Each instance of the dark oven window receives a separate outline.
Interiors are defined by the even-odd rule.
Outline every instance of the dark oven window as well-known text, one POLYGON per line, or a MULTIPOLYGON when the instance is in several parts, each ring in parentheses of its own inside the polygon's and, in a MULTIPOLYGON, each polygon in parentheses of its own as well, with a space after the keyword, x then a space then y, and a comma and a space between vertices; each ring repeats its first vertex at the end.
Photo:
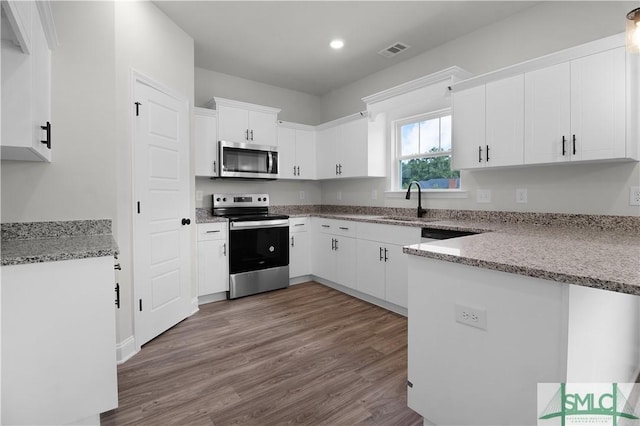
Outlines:
POLYGON ((230 250, 229 261, 230 272, 231 274, 289 265, 289 249, 288 245, 289 235, 289 229, 287 225, 283 227, 251 229, 230 230, 229 245, 230 250))

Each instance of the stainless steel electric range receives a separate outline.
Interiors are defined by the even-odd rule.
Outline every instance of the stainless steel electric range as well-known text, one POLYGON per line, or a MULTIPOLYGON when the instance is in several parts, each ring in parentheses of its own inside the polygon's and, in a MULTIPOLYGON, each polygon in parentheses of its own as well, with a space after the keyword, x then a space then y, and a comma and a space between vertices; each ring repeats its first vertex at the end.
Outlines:
POLYGON ((229 222, 229 266, 230 278, 228 298, 232 299, 272 290, 289 287, 289 219, 288 215, 272 214, 268 213, 269 199, 268 194, 213 194, 213 215, 227 218, 229 222))

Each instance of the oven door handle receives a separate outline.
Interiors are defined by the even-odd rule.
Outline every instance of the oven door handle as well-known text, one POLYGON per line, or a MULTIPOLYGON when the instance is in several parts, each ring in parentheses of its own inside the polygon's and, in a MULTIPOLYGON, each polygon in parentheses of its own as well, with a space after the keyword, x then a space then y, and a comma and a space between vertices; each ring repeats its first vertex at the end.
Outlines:
POLYGON ((230 230, 249 229, 269 228, 276 227, 282 227, 289 226, 289 219, 277 219, 275 220, 267 220, 249 221, 233 222, 229 222, 230 230))

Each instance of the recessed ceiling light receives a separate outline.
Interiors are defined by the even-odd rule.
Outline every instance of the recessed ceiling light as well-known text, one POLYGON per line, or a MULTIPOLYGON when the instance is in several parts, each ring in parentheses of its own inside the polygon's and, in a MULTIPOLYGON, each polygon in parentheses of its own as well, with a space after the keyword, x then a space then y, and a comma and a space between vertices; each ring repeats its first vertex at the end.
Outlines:
POLYGON ((341 40, 337 39, 330 41, 330 47, 334 49, 340 49, 344 46, 344 42, 341 40))

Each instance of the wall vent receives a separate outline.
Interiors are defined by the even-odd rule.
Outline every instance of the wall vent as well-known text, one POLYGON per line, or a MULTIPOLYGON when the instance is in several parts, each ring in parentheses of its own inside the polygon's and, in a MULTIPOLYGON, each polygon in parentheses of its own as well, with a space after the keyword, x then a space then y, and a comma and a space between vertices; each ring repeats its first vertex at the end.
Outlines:
POLYGON ((410 48, 410 46, 404 43, 401 42, 397 42, 393 44, 378 52, 378 54, 379 54, 387 58, 391 58, 395 56, 405 50, 409 48, 410 48))

